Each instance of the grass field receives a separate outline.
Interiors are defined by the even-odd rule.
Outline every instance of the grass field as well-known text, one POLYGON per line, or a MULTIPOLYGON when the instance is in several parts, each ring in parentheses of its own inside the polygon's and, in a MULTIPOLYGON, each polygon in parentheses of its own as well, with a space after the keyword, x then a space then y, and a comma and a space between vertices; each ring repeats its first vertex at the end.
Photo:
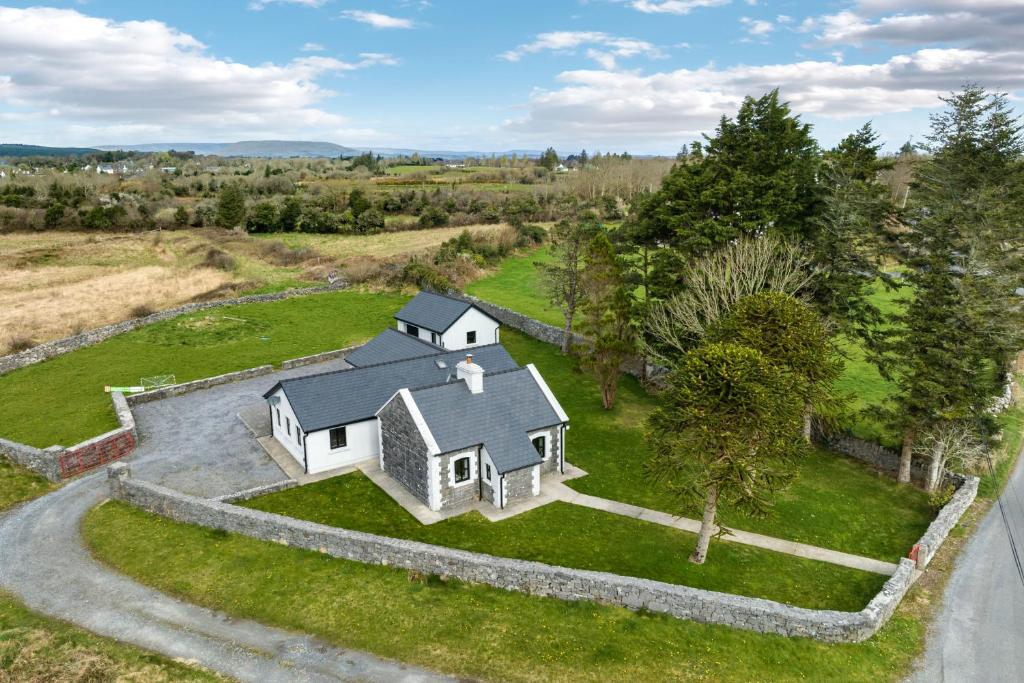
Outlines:
POLYGON ((115 337, 93 346, 0 376, 0 394, 5 398, 5 418, 0 428, 0 436, 39 447, 74 444, 117 426, 109 396, 103 392, 104 385, 137 384, 142 376, 174 373, 178 382, 206 377, 351 345, 364 341, 394 323, 391 317, 407 297, 350 290, 263 304, 220 308, 213 311, 187 315, 115 337))
POLYGON ((865 644, 827 645, 803 639, 768 636, 587 603, 573 603, 528 596, 480 586, 412 577, 404 571, 332 559, 323 555, 168 521, 115 502, 93 510, 84 522, 84 532, 96 557, 134 578, 189 601, 237 616, 316 635, 339 646, 357 648, 464 677, 513 681, 792 681, 813 680, 873 681, 898 679, 917 651, 925 627, 902 608, 880 634, 865 644))
POLYGON ((511 257, 504 260, 493 273, 471 283, 465 287, 466 293, 511 309, 560 328, 564 326, 564 317, 560 310, 553 305, 546 294, 536 263, 549 263, 554 260, 547 245, 523 254, 511 257))
POLYGON ((55 485, 44 478, 19 466, 0 456, 0 512, 14 505, 42 495, 54 489, 55 485))
POLYGON ((432 229, 382 233, 370 236, 352 235, 325 235, 301 233, 279 233, 259 236, 259 239, 280 242, 294 248, 311 248, 329 258, 342 260, 358 256, 367 256, 383 258, 406 254, 419 253, 435 248, 445 241, 457 236, 466 230, 473 232, 485 232, 501 230, 505 224, 484 224, 461 227, 449 227, 432 229))
POLYGON ((577 568, 614 573, 775 600, 802 607, 854 611, 861 609, 880 588, 886 577, 731 543, 714 542, 705 565, 698 566, 685 561, 696 543, 695 535, 646 522, 559 502, 555 502, 495 524, 475 511, 425 527, 360 472, 246 501, 248 507, 334 526, 490 554, 577 568))

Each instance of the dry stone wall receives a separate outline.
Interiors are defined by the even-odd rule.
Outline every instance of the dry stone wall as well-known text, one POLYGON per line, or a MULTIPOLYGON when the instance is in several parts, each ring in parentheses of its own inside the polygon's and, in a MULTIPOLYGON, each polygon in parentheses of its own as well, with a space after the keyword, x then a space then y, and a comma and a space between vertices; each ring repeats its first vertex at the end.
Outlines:
POLYGON ((191 496, 158 485, 131 478, 127 463, 117 463, 108 469, 111 496, 141 509, 176 520, 314 551, 352 561, 418 571, 530 594, 574 601, 590 601, 635 609, 645 609, 699 622, 725 625, 758 632, 814 638, 826 642, 859 642, 872 636, 889 618, 913 582, 914 564, 906 559, 867 606, 858 613, 799 608, 767 600, 714 592, 661 582, 493 556, 331 527, 191 496))

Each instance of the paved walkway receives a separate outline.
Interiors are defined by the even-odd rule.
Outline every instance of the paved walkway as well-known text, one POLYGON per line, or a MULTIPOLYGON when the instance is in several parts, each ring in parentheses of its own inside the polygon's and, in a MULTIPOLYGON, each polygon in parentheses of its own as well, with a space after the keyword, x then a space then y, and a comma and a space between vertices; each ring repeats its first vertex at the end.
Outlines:
MULTIPOLYGON (((899 565, 870 558, 735 529, 731 529, 729 534, 723 536, 722 540, 766 549, 808 559, 816 560, 879 574, 892 575, 899 565)), ((559 482, 550 482, 549 491, 559 500, 573 504, 654 523, 698 534, 701 525, 700 521, 580 493, 559 482)))

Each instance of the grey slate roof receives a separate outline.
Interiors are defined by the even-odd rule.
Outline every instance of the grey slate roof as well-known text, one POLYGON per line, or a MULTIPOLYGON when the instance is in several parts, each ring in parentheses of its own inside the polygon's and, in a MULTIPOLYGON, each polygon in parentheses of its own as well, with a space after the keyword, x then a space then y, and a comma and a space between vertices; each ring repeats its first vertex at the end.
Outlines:
MULTIPOLYGON (((466 351, 441 352, 430 356, 281 380, 263 395, 266 399, 281 386, 301 427, 307 433, 373 418, 375 414, 396 391, 403 388, 413 388, 442 383, 455 376, 457 363, 465 357, 466 351), (439 368, 436 361, 443 361, 447 367, 439 368)), ((474 362, 482 366, 486 371, 495 372, 516 368, 517 364, 500 344, 473 347, 474 362)))
POLYGON ((443 333, 468 310, 475 307, 470 303, 430 292, 421 291, 393 316, 397 319, 434 332, 443 333))
POLYGON ((348 354, 345 358, 346 362, 356 367, 361 367, 436 354, 443 352, 443 348, 389 327, 358 349, 348 354))
POLYGON ((463 381, 412 390, 411 394, 442 453, 483 444, 500 474, 540 463, 541 459, 526 433, 562 423, 527 367, 504 372, 491 372, 484 365, 483 392, 473 395, 463 381))

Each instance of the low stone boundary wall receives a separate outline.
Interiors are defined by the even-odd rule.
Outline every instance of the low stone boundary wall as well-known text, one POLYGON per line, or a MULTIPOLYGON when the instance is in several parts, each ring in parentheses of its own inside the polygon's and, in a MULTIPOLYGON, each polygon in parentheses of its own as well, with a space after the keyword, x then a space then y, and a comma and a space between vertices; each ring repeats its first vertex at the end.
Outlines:
MULTIPOLYGON (((558 346, 562 344, 564 333, 563 329, 542 322, 508 308, 456 291, 449 291, 442 294, 473 304, 490 315, 501 323, 519 331, 535 339, 558 346)), ((648 364, 646 375, 644 371, 643 360, 636 357, 630 357, 622 365, 623 371, 637 378, 644 379, 664 373, 664 368, 648 364)), ((586 337, 572 332, 572 344, 581 344, 587 341, 586 337)))
POLYGON ((0 438, 0 453, 16 463, 54 482, 60 481, 61 477, 59 460, 65 449, 59 446, 54 446, 44 449, 37 448, 0 438))
POLYGON ((128 405, 133 407, 139 405, 217 386, 273 373, 275 369, 273 365, 268 364, 238 371, 178 384, 130 395, 126 398, 128 405))
POLYGON ((43 476, 51 481, 58 482, 84 472, 127 456, 134 450, 138 437, 134 418, 124 395, 119 392, 110 392, 120 427, 104 434, 69 447, 56 446, 40 449, 0 438, 0 453, 26 468, 43 476))
POLYGON ((286 490, 297 487, 299 485, 297 481, 291 479, 283 481, 255 487, 237 492, 216 497, 212 499, 217 502, 230 503, 247 500, 261 496, 286 490))
POLYGON ((0 375, 30 365, 94 344, 114 336, 151 324, 189 313, 227 306, 252 303, 266 303, 290 298, 341 290, 347 287, 347 283, 337 283, 333 285, 288 290, 278 293, 250 295, 218 301, 190 303, 143 317, 112 324, 59 340, 48 342, 20 352, 0 357, 0 375))
POLYGON ((917 544, 917 556, 916 565, 918 569, 925 569, 933 558, 950 532, 959 522, 963 515, 974 501, 976 497, 980 481, 978 477, 952 474, 948 478, 958 485, 955 493, 939 512, 917 544))
POLYGON ((883 588, 860 613, 800 608, 762 599, 727 594, 649 580, 493 556, 326 526, 185 494, 151 483, 132 479, 127 463, 117 463, 108 469, 111 496, 139 508, 175 520, 323 553, 337 558, 434 574, 529 594, 575 601, 589 601, 663 613, 679 618, 767 633, 813 638, 825 642, 860 642, 872 636, 890 617, 914 580, 914 563, 905 558, 883 588))
MULTIPOLYGON (((946 538, 976 498, 980 478, 949 472, 944 478, 956 488, 955 493, 932 522, 916 546, 916 567, 922 570, 928 565, 946 538)), ((818 439, 832 450, 862 461, 895 477, 899 468, 899 454, 878 444, 862 440, 845 433, 819 434, 818 439)), ((911 468, 912 482, 923 483, 927 478, 926 464, 914 461, 911 468)))
POLYGON ((341 349, 333 350, 321 353, 283 361, 280 366, 282 370, 290 369, 324 362, 343 358, 359 346, 352 346, 341 349))

